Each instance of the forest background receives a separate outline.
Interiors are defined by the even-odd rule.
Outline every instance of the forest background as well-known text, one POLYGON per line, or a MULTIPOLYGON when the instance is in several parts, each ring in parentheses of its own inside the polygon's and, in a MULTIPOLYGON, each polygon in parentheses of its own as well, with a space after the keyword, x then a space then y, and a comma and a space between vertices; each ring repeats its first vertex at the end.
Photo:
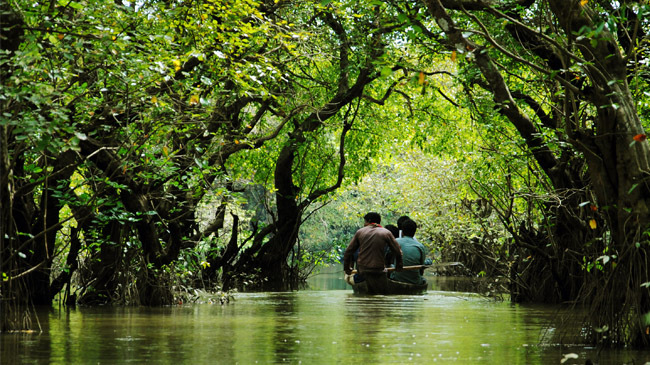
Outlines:
POLYGON ((114 0, 1 0, 0 95, 0 251, 2 331, 30 329, 33 305, 50 305, 56 296, 67 303, 165 305, 197 288, 209 290, 296 288, 318 263, 335 261, 368 210, 379 211, 389 223, 405 213, 420 222, 418 235, 438 261, 461 261, 476 274, 498 279, 513 301, 568 303, 585 309, 583 338, 588 342, 612 346, 650 344, 650 301, 648 263, 650 209, 648 125, 648 4, 636 1, 542 0, 496 1, 454 0, 394 1, 114 0))

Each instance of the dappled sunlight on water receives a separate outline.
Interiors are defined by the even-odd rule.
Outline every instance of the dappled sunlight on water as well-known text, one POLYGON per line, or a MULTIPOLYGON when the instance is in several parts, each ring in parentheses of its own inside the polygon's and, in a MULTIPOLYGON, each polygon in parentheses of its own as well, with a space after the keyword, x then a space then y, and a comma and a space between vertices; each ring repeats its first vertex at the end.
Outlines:
POLYGON ((280 293, 239 293, 233 303, 227 305, 201 304, 161 308, 80 308, 75 310, 42 312, 40 317, 45 332, 35 335, 2 335, 2 363, 105 364, 131 362, 208 364, 300 363, 307 364, 353 363, 379 364, 384 363, 422 363, 559 364, 566 354, 574 354, 579 358, 568 360, 565 364, 583 364, 588 357, 603 364, 642 363, 650 359, 650 353, 629 351, 602 351, 579 345, 563 346, 553 342, 552 329, 558 310, 548 307, 515 305, 486 299, 471 293, 430 290, 426 295, 408 296, 355 296, 350 289, 317 289, 280 293), (545 330, 546 324, 551 324, 551 332, 545 330))

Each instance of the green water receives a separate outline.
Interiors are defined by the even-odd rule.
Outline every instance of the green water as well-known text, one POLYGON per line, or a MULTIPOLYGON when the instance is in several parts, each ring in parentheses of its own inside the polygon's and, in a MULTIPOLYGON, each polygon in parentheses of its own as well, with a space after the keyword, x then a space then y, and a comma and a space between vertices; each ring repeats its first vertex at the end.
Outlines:
POLYGON ((159 308, 79 308, 67 311, 52 310, 39 313, 43 332, 39 334, 1 334, 2 364, 117 364, 121 363, 182 364, 268 364, 272 363, 313 364, 453 363, 466 364, 559 364, 566 354, 575 354, 579 358, 567 360, 564 364, 584 364, 586 357, 603 364, 644 363, 650 360, 650 352, 632 351, 603 351, 579 345, 561 345, 554 337, 554 323, 558 321, 557 308, 517 305, 489 300, 470 293, 440 290, 455 285, 451 279, 434 280, 428 294, 416 296, 355 296, 337 276, 319 275, 310 282, 313 289, 287 293, 241 293, 228 305, 198 304, 159 308))

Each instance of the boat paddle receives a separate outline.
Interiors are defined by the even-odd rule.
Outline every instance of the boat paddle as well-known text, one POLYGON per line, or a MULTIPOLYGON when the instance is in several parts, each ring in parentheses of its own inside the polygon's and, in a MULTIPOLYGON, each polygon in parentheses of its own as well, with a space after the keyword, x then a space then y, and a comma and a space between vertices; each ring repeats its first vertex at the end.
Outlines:
MULTIPOLYGON (((433 265, 414 265, 410 266, 405 266, 403 267, 403 271, 417 270, 424 269, 431 267, 433 265)), ((395 268, 393 267, 387 267, 389 268, 384 268, 384 272, 390 272, 395 271, 395 268)), ((357 272, 356 268, 355 270, 352 270, 352 274, 356 274, 357 272)))

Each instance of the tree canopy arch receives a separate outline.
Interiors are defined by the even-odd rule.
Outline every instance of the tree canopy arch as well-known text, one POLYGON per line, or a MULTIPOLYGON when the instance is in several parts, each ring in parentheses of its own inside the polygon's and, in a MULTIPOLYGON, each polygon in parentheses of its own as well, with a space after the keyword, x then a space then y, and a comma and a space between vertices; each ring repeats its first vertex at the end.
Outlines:
MULTIPOLYGON (((266 287, 293 283, 300 263, 290 258, 300 244, 298 232, 305 216, 349 180, 359 180, 388 143, 404 140, 426 149, 437 143, 453 150, 446 141, 465 142, 473 138, 455 135, 454 123, 465 119, 445 117, 461 107, 470 112, 471 121, 485 126, 483 138, 508 161, 475 170, 486 175, 503 173, 491 187, 475 178, 474 191, 491 204, 516 248, 535 262, 518 260, 512 279, 522 299, 540 300, 529 288, 539 287, 549 301, 591 303, 590 334, 596 342, 647 345, 649 303, 647 261, 649 209, 647 117, 647 6, 636 2, 525 0, 503 2, 466 0, 376 1, 115 1, 86 0, 33 2, 14 0, 2 3, 2 108, 0 140, 2 291, 13 294, 13 306, 4 306, 2 329, 19 327, 18 314, 29 302, 49 304, 77 272, 85 276, 78 299, 85 303, 118 302, 124 298, 146 305, 171 302, 170 284, 177 269, 188 275, 198 271, 206 281, 233 288, 253 274, 266 287), (512 213, 515 202, 539 212, 522 220, 512 213), (216 207, 208 219, 198 219, 211 193, 216 207), (252 208, 241 199, 255 195, 261 198, 252 208), (621 316, 612 312, 612 303, 625 303, 621 316), (513 138, 502 150, 499 135, 513 138), (544 276, 529 275, 532 269, 544 271, 544 276), (516 185, 526 179, 530 186, 520 189, 516 185)), ((472 158, 457 148, 459 161, 472 158)))

